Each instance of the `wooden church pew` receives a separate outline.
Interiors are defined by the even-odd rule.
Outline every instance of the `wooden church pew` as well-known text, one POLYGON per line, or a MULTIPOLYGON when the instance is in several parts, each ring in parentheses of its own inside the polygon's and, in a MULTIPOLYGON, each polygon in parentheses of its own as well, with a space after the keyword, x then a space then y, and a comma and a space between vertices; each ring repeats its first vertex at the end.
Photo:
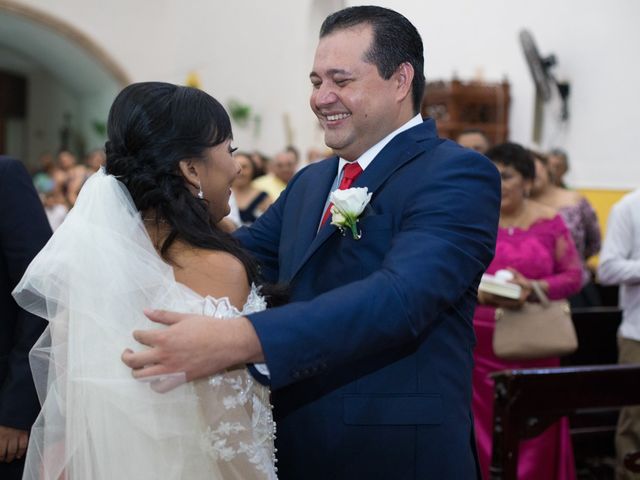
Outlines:
POLYGON ((640 384, 640 365, 605 365, 601 366, 563 367, 543 369, 509 370, 491 374, 495 382, 493 448, 490 476, 491 480, 516 480, 518 455, 518 447, 520 440, 534 437, 561 417, 572 413, 606 408, 640 404, 640 388, 629 388, 640 384))

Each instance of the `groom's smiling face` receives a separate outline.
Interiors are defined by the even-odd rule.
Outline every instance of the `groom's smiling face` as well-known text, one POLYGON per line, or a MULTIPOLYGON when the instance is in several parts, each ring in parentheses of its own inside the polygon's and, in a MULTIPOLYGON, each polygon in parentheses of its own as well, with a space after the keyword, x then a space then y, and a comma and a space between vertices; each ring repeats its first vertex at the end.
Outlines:
POLYGON ((344 29, 338 30, 321 38, 318 45, 310 78, 313 88, 310 100, 311 107, 318 118, 325 134, 325 144, 346 160, 355 160, 367 150, 397 128, 401 107, 399 102, 396 74, 387 80, 381 77, 375 64, 365 60, 373 39, 373 31, 371 25, 364 24, 344 29))

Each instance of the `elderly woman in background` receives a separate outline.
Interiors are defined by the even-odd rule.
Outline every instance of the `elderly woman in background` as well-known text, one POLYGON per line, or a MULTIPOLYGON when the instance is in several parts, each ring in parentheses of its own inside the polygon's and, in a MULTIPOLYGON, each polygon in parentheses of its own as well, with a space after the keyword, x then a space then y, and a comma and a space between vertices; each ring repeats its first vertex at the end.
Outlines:
POLYGON ((548 166, 552 176, 551 181, 557 186, 564 189, 568 188, 564 179, 569 170, 569 161, 567 152, 559 148, 553 148, 548 154, 548 166))
MULTIPOLYGON (((532 281, 536 280, 550 299, 564 299, 579 290, 581 283, 581 267, 579 257, 570 234, 564 222, 554 209, 528 199, 535 176, 534 162, 529 152, 519 145, 508 143, 491 148, 486 154, 496 165, 502 177, 502 201, 495 257, 486 272, 492 274, 499 270, 511 270, 514 282, 522 287, 520 299, 512 300, 482 292, 478 293, 478 302, 473 321, 478 343, 474 355, 475 365, 473 377, 473 408, 481 469, 484 478, 488 478, 492 447, 493 397, 494 385, 489 373, 506 369, 559 366, 559 358, 514 361, 497 358, 492 347, 496 308, 520 308, 525 302, 537 300, 532 292, 532 281)), ((564 419, 550 427, 537 437, 521 443, 520 448, 517 478, 521 480, 556 479, 567 480, 576 478, 568 422, 564 419)))
POLYGON ((240 172, 234 181, 232 187, 239 211, 241 221, 243 225, 251 225, 272 203, 270 198, 267 193, 256 188, 252 185, 252 181, 256 178, 256 167, 251 155, 244 153, 237 153, 233 156, 240 168, 240 172))
POLYGON ((581 259, 582 271, 582 291, 570 298, 572 307, 581 307, 596 306, 601 304, 599 294, 592 281, 592 274, 587 265, 587 259, 599 252, 601 245, 601 234, 596 213, 585 197, 578 192, 565 189, 556 185, 547 160, 544 156, 536 152, 531 152, 535 162, 536 175, 532 190, 532 198, 538 202, 556 209, 564 220, 571 233, 581 259))

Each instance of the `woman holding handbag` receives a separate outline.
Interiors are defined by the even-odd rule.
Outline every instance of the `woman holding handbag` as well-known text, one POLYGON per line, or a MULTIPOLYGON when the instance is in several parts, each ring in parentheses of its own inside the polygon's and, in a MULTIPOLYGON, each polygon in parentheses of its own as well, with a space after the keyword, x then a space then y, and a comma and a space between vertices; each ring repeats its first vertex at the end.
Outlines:
MULTIPOLYGON (((492 446, 493 400, 494 383, 489 374, 499 370, 523 368, 553 367, 559 365, 559 357, 512 360, 497 357, 492 346, 497 309, 507 312, 518 310, 528 302, 537 302, 541 296, 543 301, 564 299, 578 291, 581 285, 581 266, 579 257, 570 234, 561 218, 554 209, 528 199, 535 175, 534 161, 529 152, 518 144, 506 143, 492 148, 486 154, 494 163, 500 172, 502 180, 502 202, 495 256, 486 273, 493 274, 500 270, 508 270, 512 277, 510 281, 521 287, 519 299, 509 299, 480 290, 473 321, 478 342, 474 354, 475 365, 473 379, 473 408, 480 463, 484 479, 488 478, 492 446)), ((575 469, 567 419, 563 419, 546 430, 539 436, 521 443, 519 452, 518 479, 525 480, 543 479, 575 480, 575 469)))

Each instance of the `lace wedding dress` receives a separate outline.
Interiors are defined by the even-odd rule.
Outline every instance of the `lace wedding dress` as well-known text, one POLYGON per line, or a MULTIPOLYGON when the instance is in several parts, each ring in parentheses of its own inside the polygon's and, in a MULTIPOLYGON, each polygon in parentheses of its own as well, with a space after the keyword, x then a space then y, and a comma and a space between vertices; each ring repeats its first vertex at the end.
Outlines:
POLYGON ((254 381, 245 367, 239 367, 200 381, 184 383, 165 393, 155 392, 152 384, 135 380, 120 358, 124 348, 142 349, 132 338, 133 329, 166 328, 151 322, 142 314, 143 308, 156 308, 228 318, 265 309, 265 301, 254 286, 241 312, 232 306, 227 298, 202 297, 176 281, 172 269, 157 254, 126 188, 113 177, 99 171, 86 182, 73 210, 30 266, 14 292, 17 301, 24 308, 48 320, 49 326, 31 351, 30 360, 42 410, 32 430, 26 460, 25 479, 44 480, 162 479, 167 480, 189 479, 276 480, 273 442, 274 430, 268 389, 254 381))

